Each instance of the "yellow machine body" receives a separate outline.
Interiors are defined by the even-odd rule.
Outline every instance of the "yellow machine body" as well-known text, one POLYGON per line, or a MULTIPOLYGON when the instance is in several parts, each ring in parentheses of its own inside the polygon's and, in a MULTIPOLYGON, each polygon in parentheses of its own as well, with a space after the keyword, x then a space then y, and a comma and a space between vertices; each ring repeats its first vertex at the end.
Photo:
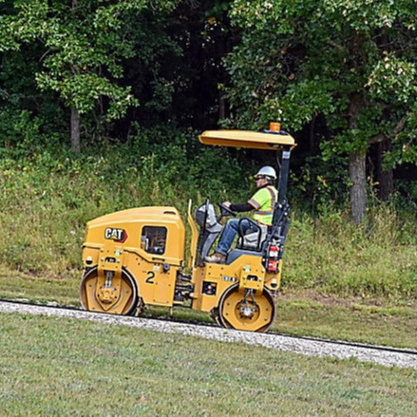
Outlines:
POLYGON ((261 293, 265 287, 272 292, 276 291, 280 288, 281 274, 281 267, 278 273, 267 273, 261 263, 259 257, 246 255, 240 258, 230 265, 208 263, 203 267, 196 267, 193 272, 193 283, 195 284, 192 307, 197 310, 206 311, 210 311, 218 305, 218 300, 225 290, 233 284, 238 283, 240 289, 253 289, 261 293), (209 286, 212 290, 207 290, 209 286))
POLYGON ((85 304, 93 310, 115 312, 120 313, 121 306, 113 311, 117 304, 116 300, 126 298, 126 294, 120 294, 120 286, 122 270, 131 277, 144 304, 158 305, 171 307, 173 303, 177 271, 182 268, 184 258, 185 240, 185 230, 183 222, 177 210, 172 207, 143 207, 118 212, 98 218, 88 223, 83 246, 83 266, 88 270, 97 268, 98 273, 97 292, 98 296, 93 296, 92 292, 88 293, 85 304), (103 283, 107 272, 116 271, 112 280, 112 284, 105 288, 103 283), (107 300, 103 293, 108 292, 107 300))
MULTIPOLYGON (((224 264, 210 263, 191 264, 192 270, 192 276, 193 292, 191 293, 192 303, 191 307, 196 310, 211 312, 213 318, 225 327, 251 331, 262 331, 271 325, 275 314, 274 308, 270 304, 274 301, 258 295, 259 314, 264 314, 254 320, 253 314, 247 318, 241 315, 238 310, 245 290, 253 290, 257 295, 262 294, 265 288, 273 295, 279 288, 281 280, 282 261, 279 262, 278 272, 274 273, 267 272, 262 264, 262 258, 255 255, 242 255, 229 265, 224 264), (227 302, 223 303, 222 297, 233 287, 235 290, 233 296, 236 300, 230 308, 230 312, 225 311, 223 318, 218 310, 221 305, 227 306, 227 302), (226 318, 228 322, 224 322, 226 318)), ((192 243, 197 241, 197 228, 189 211, 188 219, 192 232, 191 252, 196 253, 192 243)))
MULTIPOLYGON (((117 314, 138 314, 145 305, 172 307, 177 305, 208 312, 222 327, 253 331, 266 331, 273 322, 275 314, 275 302, 273 296, 280 285, 282 265, 281 257, 276 257, 273 269, 268 263, 269 241, 265 240, 265 244, 255 252, 243 248, 236 249, 234 254, 226 264, 208 263, 202 256, 202 246, 207 240, 205 223, 199 220, 200 231, 191 214, 191 200, 188 209, 188 218, 191 234, 187 274, 185 267, 185 228, 179 212, 173 207, 144 207, 125 210, 100 217, 89 222, 86 227, 82 257, 85 271, 80 288, 81 305, 88 310, 117 314)), ((243 147, 274 150, 282 146, 289 156, 290 150, 295 146, 294 139, 284 131, 280 134, 239 131, 206 131, 199 138, 201 142, 210 145, 243 147)), ((285 210, 281 201, 279 207, 286 216, 285 210)), ((270 230, 268 235, 271 242, 274 237, 270 230)), ((275 242, 281 241, 277 230, 275 242)), ((286 232, 282 235, 282 248, 286 232)))

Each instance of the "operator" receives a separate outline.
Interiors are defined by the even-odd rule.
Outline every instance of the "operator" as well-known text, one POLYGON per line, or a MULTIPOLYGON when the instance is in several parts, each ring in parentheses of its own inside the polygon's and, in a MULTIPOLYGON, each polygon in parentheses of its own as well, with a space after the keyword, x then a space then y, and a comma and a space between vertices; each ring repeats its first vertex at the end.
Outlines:
MULTIPOLYGON (((253 211, 253 218, 258 224, 262 224, 270 226, 272 223, 273 213, 278 194, 277 190, 273 184, 276 177, 276 173, 274 168, 269 166, 263 166, 255 176, 257 191, 247 203, 232 204, 228 201, 222 203, 231 210, 237 212, 242 212, 253 211)), ((224 229, 215 252, 211 257, 206 257, 206 261, 216 263, 224 263, 226 259, 227 253, 231 246, 240 228, 244 234, 251 227, 255 229, 254 232, 260 229, 245 219, 240 220, 240 227, 238 219, 229 219, 224 229)))

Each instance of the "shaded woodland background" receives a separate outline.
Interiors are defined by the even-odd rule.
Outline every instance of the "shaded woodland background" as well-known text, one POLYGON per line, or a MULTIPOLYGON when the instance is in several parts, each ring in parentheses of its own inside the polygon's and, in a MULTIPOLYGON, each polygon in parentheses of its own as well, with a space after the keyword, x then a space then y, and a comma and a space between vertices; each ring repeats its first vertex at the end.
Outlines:
POLYGON ((63 166, 62 158, 98 157, 104 153, 113 153, 121 171, 133 169, 145 177, 148 171, 169 181, 188 181, 191 176, 195 187, 221 189, 224 183, 244 189, 250 175, 260 164, 275 162, 272 155, 230 150, 204 150, 196 143, 196 135, 205 129, 232 128, 261 130, 268 128, 269 121, 281 121, 283 128, 293 134, 298 144, 293 157, 290 199, 298 208, 320 215, 332 210, 349 210, 355 224, 359 225, 373 206, 387 203, 397 210, 415 211, 417 188, 415 181, 417 109, 416 61, 417 57, 416 25, 417 5, 415 1, 312 0, 228 1, 221 0, 149 1, 6 1, 0 1, 0 152, 10 160, 23 161, 47 151, 46 166, 63 166))

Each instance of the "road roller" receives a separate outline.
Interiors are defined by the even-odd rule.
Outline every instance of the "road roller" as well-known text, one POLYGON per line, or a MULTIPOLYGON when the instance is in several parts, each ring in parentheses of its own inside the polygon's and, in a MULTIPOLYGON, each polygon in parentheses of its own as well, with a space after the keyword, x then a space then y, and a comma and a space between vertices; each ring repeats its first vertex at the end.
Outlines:
POLYGON ((185 262, 186 242, 186 229, 180 213, 175 207, 166 206, 133 208, 102 216, 87 223, 82 254, 84 270, 80 288, 80 300, 83 308, 90 311, 124 315, 140 315, 146 306, 183 307, 206 312, 222 327, 247 331, 266 332, 273 323, 275 316, 275 295, 280 286, 284 246, 290 222, 289 213, 290 209, 286 196, 291 151, 296 145, 293 137, 275 124, 268 130, 261 132, 241 130, 206 131, 199 136, 200 142, 207 145, 257 149, 276 152, 280 167, 277 183, 278 198, 274 208, 272 225, 239 230, 237 241, 229 252, 223 264, 210 262, 206 259, 224 228, 222 222, 226 217, 236 215, 229 208, 220 203, 214 204, 208 198, 196 209, 189 200, 187 218, 191 232, 187 263, 185 262))

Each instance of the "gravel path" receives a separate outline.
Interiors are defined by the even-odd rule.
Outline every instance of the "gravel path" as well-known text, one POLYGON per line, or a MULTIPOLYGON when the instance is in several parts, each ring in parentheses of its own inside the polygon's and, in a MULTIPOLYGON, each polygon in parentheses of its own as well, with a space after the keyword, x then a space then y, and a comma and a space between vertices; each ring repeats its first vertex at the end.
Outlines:
POLYGON ((293 338, 284 336, 267 334, 237 331, 220 328, 142 318, 110 315, 73 310, 68 310, 49 307, 0 302, 0 312, 9 313, 21 313, 81 319, 97 322, 128 326, 169 333, 180 333, 185 335, 198 336, 203 338, 235 343, 238 342, 255 345, 312 356, 325 357, 331 357, 341 359, 345 359, 353 357, 360 361, 374 363, 386 366, 407 367, 417 369, 417 354, 396 352, 383 351, 379 349, 372 349, 361 347, 354 347, 335 343, 293 338))

